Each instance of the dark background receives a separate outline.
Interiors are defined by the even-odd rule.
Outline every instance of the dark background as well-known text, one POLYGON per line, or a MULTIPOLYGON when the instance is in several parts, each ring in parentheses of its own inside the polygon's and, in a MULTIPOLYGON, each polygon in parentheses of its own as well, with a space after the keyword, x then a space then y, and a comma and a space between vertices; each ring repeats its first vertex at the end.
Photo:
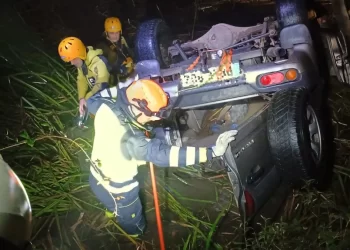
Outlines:
MULTIPOLYGON (((262 22, 265 15, 275 15, 274 5, 271 0, 255 9, 249 4, 239 4, 228 1, 213 7, 208 8, 203 11, 199 10, 195 15, 195 5, 200 7, 209 6, 202 1, 186 0, 171 1, 151 0, 93 0, 89 1, 83 0, 16 0, 15 3, 16 10, 23 20, 46 40, 56 46, 63 37, 72 35, 80 37, 86 44, 93 45, 99 40, 102 34, 104 21, 107 16, 119 16, 123 25, 123 33, 131 44, 132 38, 139 22, 146 19, 158 17, 164 19, 175 33, 184 33, 191 34, 195 17, 196 16, 196 20, 195 31, 201 31, 209 29, 211 25, 222 22, 239 26, 245 26, 254 25, 258 22, 262 22)), ((215 4, 215 1, 210 1, 215 4)))

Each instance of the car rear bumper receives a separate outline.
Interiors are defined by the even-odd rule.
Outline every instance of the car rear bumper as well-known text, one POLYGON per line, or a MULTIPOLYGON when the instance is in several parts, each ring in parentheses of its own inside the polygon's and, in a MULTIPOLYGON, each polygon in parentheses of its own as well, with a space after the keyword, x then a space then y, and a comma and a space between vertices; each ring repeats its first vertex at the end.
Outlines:
POLYGON ((318 68, 312 55, 313 51, 311 46, 307 44, 302 44, 294 47, 290 54, 289 59, 277 62, 273 62, 241 67, 241 74, 239 77, 226 81, 215 82, 198 87, 187 89, 183 88, 180 80, 169 82, 163 85, 164 90, 168 92, 174 109, 191 109, 214 105, 244 99, 255 97, 262 93, 272 93, 283 89, 300 87, 313 88, 320 83, 318 68), (281 84, 268 86, 264 86, 259 83, 260 76, 265 74, 289 69, 296 69, 298 73, 298 77, 295 81, 285 82, 281 84))

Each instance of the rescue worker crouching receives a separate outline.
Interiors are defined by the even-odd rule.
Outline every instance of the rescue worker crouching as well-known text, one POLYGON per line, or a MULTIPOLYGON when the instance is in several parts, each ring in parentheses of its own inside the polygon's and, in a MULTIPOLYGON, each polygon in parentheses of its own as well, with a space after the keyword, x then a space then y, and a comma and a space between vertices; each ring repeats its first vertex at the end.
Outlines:
POLYGON ((104 54, 108 61, 111 66, 111 72, 113 79, 113 83, 116 85, 120 81, 124 81, 133 71, 134 65, 132 57, 133 57, 133 54, 127 43, 125 39, 122 35, 122 26, 119 18, 115 17, 106 18, 104 25, 104 29, 103 40, 95 47, 102 49, 104 54))
POLYGON ((139 184, 135 177, 138 172, 138 166, 152 161, 157 167, 182 167, 202 163, 224 154, 230 142, 234 140, 238 131, 234 130, 223 133, 219 136, 214 147, 210 148, 204 147, 180 147, 168 145, 164 139, 155 135, 151 138, 146 137, 145 133, 140 128, 150 121, 162 119, 162 112, 168 105, 168 97, 161 87, 151 80, 136 80, 127 87, 123 88, 112 88, 117 90, 117 96, 116 100, 101 97, 108 95, 111 91, 104 90, 97 94, 102 98, 96 98, 94 110, 97 110, 94 121, 95 133, 91 158, 90 176, 89 180, 92 191, 108 210, 114 213, 119 224, 128 234, 140 235, 145 231, 146 222, 142 210, 142 205, 139 198, 139 184))
POLYGON ((62 60, 66 62, 69 62, 76 67, 78 71, 77 78, 77 85, 80 115, 84 115, 84 107, 88 108, 96 93, 109 87, 110 76, 107 59, 103 56, 103 51, 100 49, 95 49, 90 46, 85 46, 81 40, 75 37, 67 37, 61 41, 58 47, 58 52, 62 60))

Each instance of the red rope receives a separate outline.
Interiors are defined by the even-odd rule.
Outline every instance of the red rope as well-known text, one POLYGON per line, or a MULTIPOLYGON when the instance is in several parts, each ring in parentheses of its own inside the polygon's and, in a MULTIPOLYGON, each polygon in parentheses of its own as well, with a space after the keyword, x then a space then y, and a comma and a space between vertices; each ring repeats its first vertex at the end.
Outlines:
POLYGON ((198 56, 194 61, 186 70, 186 71, 190 71, 194 69, 194 68, 198 63, 200 59, 200 56, 198 56))
POLYGON ((165 250, 165 245, 163 231, 161 218, 160 211, 158 196, 157 188, 156 184, 156 180, 154 172, 154 167, 153 163, 150 162, 150 170, 152 183, 153 191, 154 202, 156 215, 157 225, 159 238, 160 244, 160 248, 161 250, 165 250))

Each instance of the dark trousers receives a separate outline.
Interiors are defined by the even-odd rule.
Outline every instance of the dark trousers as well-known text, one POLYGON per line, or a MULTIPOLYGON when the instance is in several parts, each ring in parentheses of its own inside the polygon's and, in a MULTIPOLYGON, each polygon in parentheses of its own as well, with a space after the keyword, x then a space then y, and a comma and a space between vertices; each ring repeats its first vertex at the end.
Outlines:
POLYGON ((128 192, 116 194, 111 193, 106 190, 101 184, 97 186, 97 180, 90 174, 89 180, 90 186, 93 192, 97 197, 100 202, 104 204, 104 205, 110 212, 114 212, 116 217, 117 222, 126 233, 133 235, 139 235, 143 233, 145 229, 146 223, 144 215, 143 216, 142 205, 139 196, 139 186, 135 187, 135 188, 128 192))

